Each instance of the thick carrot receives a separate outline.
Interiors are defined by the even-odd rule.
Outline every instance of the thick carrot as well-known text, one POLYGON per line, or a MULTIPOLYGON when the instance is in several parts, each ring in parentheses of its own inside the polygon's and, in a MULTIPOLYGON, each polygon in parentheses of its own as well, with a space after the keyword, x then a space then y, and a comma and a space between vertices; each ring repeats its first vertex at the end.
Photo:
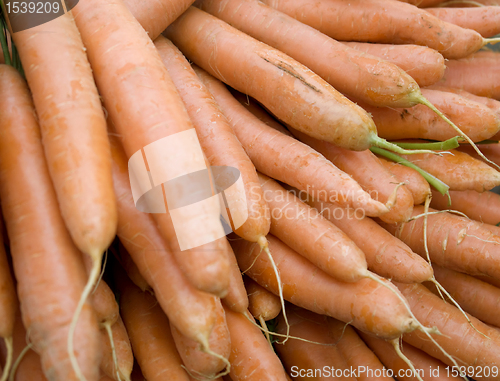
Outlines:
MULTIPOLYGON (((443 381, 462 380, 458 377, 450 376, 445 364, 409 344, 404 343, 401 348, 404 355, 407 356, 414 366, 418 375, 425 381, 443 381)), ((415 374, 398 355, 392 345, 387 341, 359 332, 360 335, 365 342, 378 357, 387 368, 400 381, 417 381, 415 374)))
MULTIPOLYGON (((391 140, 398 139, 417 138, 437 140, 447 140, 457 135, 456 130, 443 120, 425 105, 418 105, 408 108, 380 108, 362 104, 365 109, 371 113, 380 135, 391 140)), ((423 89, 422 94, 427 98, 475 142, 487 139, 496 134, 500 128, 500 121, 495 113, 489 107, 456 94, 434 90, 423 89)))
POLYGON ((451 205, 450 206, 448 196, 443 196, 437 192, 433 191, 432 196, 431 207, 440 210, 454 209, 464 213, 472 219, 492 225, 497 225, 500 221, 500 195, 493 192, 484 192, 480 193, 472 190, 468 191, 450 191, 451 205))
MULTIPOLYGON (((473 275, 488 275, 493 277, 500 278, 500 256, 496 255, 500 244, 500 238, 486 228, 480 223, 453 214, 443 213, 429 214, 427 218, 427 227, 428 247, 431 260, 438 265, 473 275)), ((387 224, 380 222, 386 229, 411 247, 414 252, 427 259, 423 239, 424 217, 422 217, 407 223, 397 224, 387 224)), ((424 206, 416 206, 413 211, 414 216, 424 214, 424 206)), ((428 209, 433 213, 433 209, 428 209)))
POLYGON ((163 30, 182 14, 195 0, 158 0, 145 2, 136 0, 123 0, 127 7, 146 31, 151 39, 154 40, 161 34, 163 30))
MULTIPOLYGON (((313 380, 320 381, 337 379, 344 381, 357 379, 348 365, 337 346, 338 338, 326 329, 327 317, 318 315, 298 308, 290 305, 290 309, 287 308, 290 327, 290 334, 305 340, 313 341, 313 343, 296 340, 288 340, 285 344, 275 343, 275 348, 283 362, 285 367, 292 377, 297 380, 313 380)), ((285 321, 281 315, 277 327, 277 332, 283 334, 287 333, 285 321)))
POLYGON ((377 157, 373 153, 368 150, 364 151, 351 151, 310 137, 297 131, 293 130, 292 132, 297 138, 325 156, 329 160, 337 167, 348 174, 361 185, 363 189, 371 195, 374 199, 387 204, 391 200, 392 204, 389 212, 379 217, 386 222, 402 222, 407 220, 411 215, 414 202, 413 198, 409 190, 404 187, 400 187, 396 178, 382 165, 377 157))
POLYGON ((404 182, 406 187, 412 195, 415 205, 419 205, 422 204, 431 192, 430 185, 423 177, 420 173, 413 169, 402 165, 397 163, 388 161, 383 158, 379 158, 380 163, 381 163, 397 178, 399 182, 404 182))
POLYGON ((484 37, 491 37, 500 33, 500 9, 496 6, 489 6, 485 7, 453 8, 430 8, 425 10, 441 20, 454 24, 467 29, 472 29, 479 33, 484 37))
POLYGON ((231 352, 229 359, 231 366, 230 376, 233 381, 286 381, 286 375, 280 360, 274 352, 262 333, 254 324, 248 320, 248 316, 225 309, 227 323, 231 339, 231 352))
POLYGON ((321 155, 309 147, 288 136, 281 133, 266 125, 244 108, 229 92, 223 84, 205 72, 195 68, 197 73, 214 97, 231 124, 232 128, 259 172, 291 185, 310 194, 314 197, 325 201, 336 202, 365 210, 368 215, 379 215, 388 211, 384 205, 374 200, 349 176, 338 169, 321 155))
MULTIPOLYGON (((18 73, 12 67, 0 66, 0 76, 2 124, 0 130, 0 198, 10 239, 11 251, 24 323, 36 348, 40 350, 44 372, 50 378, 69 380, 81 379, 73 370, 67 346, 68 334, 72 317, 84 288, 86 275, 80 252, 74 245, 62 219, 44 156, 40 133, 28 89, 18 73)), ((99 362, 99 339, 97 322, 90 303, 86 302, 76 328, 75 341, 77 349, 75 356, 86 378, 91 380, 97 378, 99 362)))
POLYGON ((101 329, 101 343, 103 350, 103 354, 101 362, 101 370, 108 376, 118 381, 123 380, 125 381, 130 380, 134 361, 134 357, 128 335, 124 324, 121 317, 118 317, 118 320, 110 326, 110 332, 108 333, 105 329, 101 329), (113 343, 111 343, 111 336, 112 336, 113 343), (116 364, 114 358, 116 355, 116 364))
POLYGON ((136 264, 141 273, 154 290, 159 303, 171 321, 184 335, 206 343, 215 322, 215 297, 209 295, 198 290, 192 285, 181 271, 172 252, 161 236, 152 217, 139 211, 134 205, 127 173, 127 166, 123 152, 117 140, 110 137, 113 162, 113 177, 118 206, 118 236, 136 264))
POLYGON ((252 316, 259 320, 261 319, 267 321, 276 318, 281 311, 281 304, 279 298, 261 286, 248 276, 244 276, 244 281, 248 295, 249 301, 249 307, 248 309, 252 316))
POLYGON ((313 263, 327 274, 339 280, 346 282, 354 282, 368 276, 367 264, 363 253, 347 235, 318 213, 318 211, 304 203, 296 196, 286 190, 273 180, 263 175, 258 175, 271 211, 271 234, 278 238, 295 251, 313 263))
MULTIPOLYGON (((207 164, 184 106, 152 42, 135 18, 120 0, 81 0, 72 11, 86 47, 96 82, 111 120, 122 139, 126 154, 129 158, 144 148, 155 187, 173 178, 207 168, 207 164), (171 144, 167 158, 164 150, 158 149, 159 141, 168 143, 174 134, 186 144, 171 144), (137 94, 137 89, 144 89, 142 94, 137 94), (175 156, 175 162, 170 159, 175 156)), ((206 228, 182 241, 190 248, 192 241, 202 237, 202 242, 211 242, 180 252, 179 243, 169 213, 155 213, 162 234, 167 240, 181 266, 194 284, 201 289, 220 295, 227 293, 228 279, 226 275, 229 265, 223 254, 222 241, 217 238, 225 235, 219 219, 220 209, 218 198, 211 198, 206 202, 200 203, 194 212, 191 208, 177 208, 176 215, 183 224, 198 222, 206 228)), ((145 162, 139 152, 134 158, 133 163, 144 166, 145 162)), ((134 172, 135 176, 144 175, 145 170, 134 172)))
POLYGON ((432 277, 432 269, 429 264, 402 242, 394 237, 382 228, 373 220, 364 216, 355 210, 342 208, 337 205, 315 201, 311 201, 310 205, 315 207, 321 214, 345 233, 364 252, 368 265, 368 269, 384 277, 406 283, 418 283, 428 280, 432 277), (365 238, 370 236, 370 240, 365 238))
MULTIPOLYGON (((500 290, 496 287, 469 275, 457 272, 437 265, 433 265, 434 272, 436 280, 446 289, 453 298, 464 310, 485 323, 500 327, 500 311, 498 308, 498 303, 500 299, 500 290)), ((434 294, 440 295, 433 284, 425 284, 434 294)))
POLYGON ((465 58, 447 61, 445 73, 443 79, 438 83, 444 86, 456 88, 465 90, 476 95, 488 97, 496 99, 500 99, 500 53, 492 51, 480 51, 465 58), (481 72, 481 77, 476 74, 481 72))
POLYGON ((414 45, 404 45, 378 44, 355 42, 343 42, 346 46, 377 57, 397 65, 413 78, 417 82, 419 86, 428 86, 437 82, 443 77, 446 66, 445 65, 444 57, 437 51, 424 46, 414 45))
POLYGON ((428 13, 411 5, 394 1, 380 0, 358 1, 352 2, 348 5, 342 0, 330 0, 322 2, 312 2, 308 0, 264 0, 263 2, 315 28, 337 40, 402 44, 413 44, 427 46, 440 52, 446 58, 458 58, 465 57, 479 50, 483 45, 483 39, 479 33, 456 26, 442 21, 428 13))
MULTIPOLYGON (((273 257, 281 277, 284 298, 294 304, 320 314, 325 314, 349 323, 358 328, 386 338, 397 338, 401 333, 415 329, 417 324, 409 315, 407 309, 396 295, 388 289, 372 279, 363 279, 354 283, 347 283, 338 281, 323 272, 272 235, 268 235, 270 251, 273 257), (355 297, 357 302, 352 303, 355 297)), ((278 288, 273 269, 267 256, 261 255, 258 247, 242 240, 231 242, 241 269, 259 284, 275 294, 278 294, 278 288)))
POLYGON ((188 375, 182 367, 182 362, 174 344, 169 328, 169 322, 167 318, 154 297, 148 293, 144 293, 132 285, 128 285, 122 294, 120 307, 122 315, 132 346, 135 357, 147 381, 164 381, 167 374, 170 381, 189 381, 188 375))
POLYGON ((235 194, 235 198, 239 199, 243 196, 247 199, 244 205, 236 205, 244 211, 238 211, 232 216, 233 222, 240 218, 242 225, 235 230, 236 234, 247 240, 255 242, 262 241, 269 231, 270 225, 269 211, 262 193, 255 168, 236 137, 227 120, 220 110, 210 93, 204 86, 180 51, 168 40, 162 36, 155 40, 155 45, 187 109, 189 115, 195 126, 202 148, 212 166, 225 166, 238 169, 244 186, 243 195, 235 194), (242 214, 246 209, 247 215, 242 214))
POLYGON ((91 70, 80 35, 70 12, 51 21, 13 34, 13 38, 20 55, 25 73, 33 98, 41 130, 45 155, 63 217, 73 240, 79 249, 92 257, 95 263, 99 262, 104 251, 114 238, 116 230, 116 208, 111 179, 111 165, 104 114, 91 70))
MULTIPOLYGON (((498 374, 494 374, 494 366, 498 367, 500 359, 500 331, 488 326, 472 316, 468 316, 474 326, 473 328, 458 309, 452 305, 443 301, 429 291, 422 285, 417 284, 411 285, 396 284, 407 299, 417 319, 424 325, 437 327, 442 335, 432 335, 436 342, 450 355, 458 361, 459 365, 464 365, 463 370, 470 376, 477 380, 498 380, 498 374), (485 371, 486 367, 490 370, 489 375, 485 371)), ((403 335, 403 340, 423 351, 451 366, 452 364, 449 358, 444 355, 428 337, 416 332, 403 335)))

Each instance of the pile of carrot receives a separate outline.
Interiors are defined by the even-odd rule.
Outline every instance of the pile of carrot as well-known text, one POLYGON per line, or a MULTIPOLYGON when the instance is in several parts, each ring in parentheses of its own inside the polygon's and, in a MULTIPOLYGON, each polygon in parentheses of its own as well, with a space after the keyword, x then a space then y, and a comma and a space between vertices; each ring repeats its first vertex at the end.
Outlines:
POLYGON ((374 0, 78 0, 56 18, 13 33, 11 25, 15 12, 2 1, 0 92, 0 381, 106 381, 215 380, 224 381, 353 380, 363 381, 500 380, 500 195, 493 192, 500 184, 500 52, 494 49, 500 34, 500 1, 374 0))

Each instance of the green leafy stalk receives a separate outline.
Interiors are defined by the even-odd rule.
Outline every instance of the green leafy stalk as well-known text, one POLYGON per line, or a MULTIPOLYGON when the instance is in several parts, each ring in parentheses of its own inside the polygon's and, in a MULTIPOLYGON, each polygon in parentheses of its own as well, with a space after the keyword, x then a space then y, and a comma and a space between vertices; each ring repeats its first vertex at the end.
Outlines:
POLYGON ((450 139, 440 142, 411 143, 407 143, 393 142, 393 144, 405 149, 417 149, 440 150, 448 150, 458 148, 460 141, 463 141, 463 138, 457 136, 450 139))

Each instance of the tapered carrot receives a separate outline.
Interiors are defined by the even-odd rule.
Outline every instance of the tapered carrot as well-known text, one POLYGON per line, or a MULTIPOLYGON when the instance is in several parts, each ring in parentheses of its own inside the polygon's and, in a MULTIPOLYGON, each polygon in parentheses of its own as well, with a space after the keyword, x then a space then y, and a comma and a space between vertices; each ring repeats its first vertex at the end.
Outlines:
MULTIPOLYGON (((436 280, 443 286, 465 311, 484 322, 500 328, 500 311, 498 308, 500 297, 500 289, 469 275, 457 272, 440 266, 434 265, 433 267, 436 280)), ((438 295, 435 286, 426 284, 431 291, 438 295)))
POLYGON ((170 381, 189 381, 188 375, 182 367, 182 363, 169 330, 169 322, 167 318, 154 297, 148 293, 144 293, 132 285, 128 285, 122 295, 120 309, 133 349, 134 355, 146 379, 150 381, 157 381, 164 380, 167 374, 170 381))
POLYGON ((201 82, 181 52, 168 40, 162 36, 155 40, 155 45, 184 103, 196 129, 202 148, 212 166, 224 166, 238 169, 244 186, 243 195, 239 195, 238 200, 244 195, 246 202, 242 205, 238 203, 237 207, 243 211, 237 211, 232 217, 234 222, 238 218, 242 220, 242 225, 237 228, 235 232, 244 239, 255 242, 263 241, 269 230, 270 224, 269 211, 259 185, 256 170, 236 137, 227 120, 220 110, 210 93, 201 82))
MULTIPOLYGON (((417 284, 411 285, 396 284, 407 299, 416 317, 423 325, 436 326, 443 335, 433 335, 435 340, 447 353, 458 361, 459 365, 465 365, 465 373, 476 379, 487 380, 498 380, 498 374, 483 372, 488 367, 493 371, 493 366, 497 366, 500 358, 500 332, 486 325, 472 316, 469 317, 474 327, 469 323, 458 309, 452 305, 443 301, 429 291, 422 285, 417 284), (467 337, 466 343, 462 340, 467 337), (468 365, 472 367, 467 370, 468 365)), ((444 355, 428 337, 424 337, 417 332, 403 335, 403 340, 449 365, 453 365, 448 357, 444 355)))
POLYGON ((344 149, 325 142, 320 141, 310 137, 297 131, 292 131, 297 138, 322 154, 337 167, 348 174, 361 185, 363 189, 371 195, 375 199, 386 204, 391 203, 390 211, 379 217, 388 223, 406 221, 411 215, 414 202, 413 198, 409 190, 404 187, 399 186, 398 180, 380 163, 378 158, 373 153, 368 150, 364 151, 353 151, 344 149))
POLYGON ((146 2, 134 0, 124 0, 124 3, 134 16, 147 32, 149 37, 154 41, 161 33, 169 25, 185 11, 195 0, 158 0, 146 2))
POLYGON ((134 205, 127 173, 127 167, 123 152, 117 140, 110 137, 113 162, 113 177, 118 206, 118 236, 136 264, 141 273, 154 290, 159 303, 173 324, 185 335, 199 341, 201 343, 206 343, 215 322, 215 297, 197 290, 180 270, 170 249, 161 236, 152 217, 139 211, 134 205))
POLYGON ((412 252, 410 248, 387 232, 371 219, 366 217, 357 210, 341 208, 337 205, 317 201, 309 200, 308 203, 319 211, 326 218, 345 233, 364 252, 368 265, 368 269, 384 277, 406 283, 419 283, 432 278, 432 269, 427 262, 423 260, 420 256, 412 252), (372 238, 369 240, 365 239, 368 235, 372 238))
POLYGON ((112 325, 118 320, 119 316, 119 308, 117 303, 113 292, 105 282, 104 280, 101 280, 92 295, 92 302, 99 324, 101 325, 105 323, 112 325))
POLYGON ((424 179, 420 173, 413 169, 394 162, 389 162, 383 158, 379 158, 380 161, 400 182, 404 182, 406 187, 412 195, 415 205, 422 204, 431 192, 430 186, 428 182, 424 179))
POLYGON ((346 46, 377 57, 397 65, 413 78, 417 82, 419 86, 428 86, 437 82, 443 77, 446 66, 445 65, 444 57, 437 51, 424 46, 414 45, 404 45, 378 44, 355 42, 343 42, 346 46))
POLYGON ((35 346, 40 349, 43 368, 49 379, 57 377, 66 380, 81 380, 83 376, 91 380, 97 378, 99 361, 99 340, 97 322, 89 302, 85 302, 74 337, 77 350, 74 355, 83 373, 78 376, 74 371, 67 346, 71 320, 85 285, 86 274, 80 253, 73 243, 63 221, 44 157, 39 127, 36 120, 33 105, 26 84, 12 67, 0 66, 0 76, 2 124, 0 131, 0 198, 10 240, 14 269, 24 322, 35 346), (31 239, 25 239, 28 233, 31 239))
POLYGON ((472 29, 479 33, 484 37, 491 37, 500 33, 500 8, 493 6, 489 6, 485 7, 453 8, 430 8, 425 10, 441 20, 454 24, 467 29, 472 29))
POLYGON ((225 309, 227 323, 231 339, 231 352, 229 359, 232 365, 230 374, 232 381, 267 381, 286 381, 286 375, 280 360, 274 352, 258 328, 248 320, 248 316, 225 309))
MULTIPOLYGON (((432 261, 441 266, 472 275, 488 275, 496 278, 500 277, 498 248, 500 244, 500 238, 479 223, 456 215, 442 212, 435 214, 428 214, 427 219, 427 234, 429 254, 432 261)), ((407 223, 391 225, 380 222, 386 229, 411 247, 414 252, 427 259, 423 239, 424 218, 422 217, 407 223)), ((418 206, 414 208, 413 216, 422 215, 424 211, 424 206, 418 206)), ((431 208, 430 213, 435 211, 431 208)))
MULTIPOLYGON (((445 364, 438 360, 405 342, 401 347, 402 352, 408 357, 413 364, 418 375, 425 381, 444 381, 461 380, 461 378, 450 375, 450 370, 446 368, 445 364)), ((398 355, 391 344, 384 340, 359 332, 361 337, 387 368, 399 381, 417 381, 416 375, 398 355)))
MULTIPOLYGON (((272 235, 268 235, 270 250, 281 276, 284 298, 294 304, 318 313, 334 317, 342 321, 349 322, 354 326, 362 330, 371 332, 382 337, 391 338, 399 337, 400 333, 416 329, 416 323, 410 316, 406 308, 395 294, 388 289, 372 279, 364 279, 354 283, 339 282, 320 270, 272 235), (356 303, 351 302, 355 296, 356 303)), ((279 292, 272 267, 267 256, 261 255, 258 247, 242 240, 237 240, 232 243, 241 269, 255 281, 275 294, 279 292)))
POLYGON ((239 270, 238 264, 232 249, 228 241, 226 239, 225 244, 227 246, 228 258, 230 264, 229 279, 229 289, 227 295, 222 300, 223 304, 236 312, 244 313, 248 308, 249 302, 247 294, 240 269, 239 270))
POLYGON ((467 91, 476 95, 500 99, 500 87, 499 83, 500 71, 500 53, 492 51, 480 51, 465 58, 455 60, 451 60, 447 62, 444 76, 439 83, 444 86, 462 89, 467 91), (478 72, 483 74, 479 77, 476 75, 478 72))
POLYGON ((261 286, 248 276, 244 276, 245 287, 247 291, 249 300, 249 311, 256 319, 260 320, 261 318, 265 321, 276 318, 281 311, 281 304, 279 298, 261 286))
POLYGON ((134 361, 134 357, 128 335, 124 324, 121 317, 118 317, 118 320, 107 329, 101 329, 101 341, 103 348, 103 354, 101 362, 101 370, 108 376, 118 381, 122 380, 125 381, 130 380, 134 361))
POLYGON ((311 4, 308 0, 295 1, 283 0, 264 0, 264 2, 304 23, 312 26, 335 39, 343 41, 356 41, 386 43, 425 45, 438 51, 446 58, 458 58, 465 57, 479 50, 483 45, 483 39, 479 33, 456 26, 442 21, 428 13, 411 5, 398 2, 385 0, 355 1, 346 6, 343 0, 331 0, 324 2, 311 4), (408 25, 413 25, 409 29, 408 25))
POLYGON ((388 211, 384 205, 372 199, 351 177, 339 170, 321 155, 306 145, 267 126, 245 109, 229 92, 223 84, 203 71, 195 68, 197 73, 214 97, 231 124, 234 131, 258 171, 278 180, 282 181, 325 201, 335 201, 345 205, 351 205, 356 208, 362 208, 369 215, 379 215, 388 211))
POLYGON ((484 192, 480 193, 472 190, 467 191, 450 191, 451 203, 450 206, 448 197, 441 195, 433 190, 432 195, 431 207, 440 210, 453 209, 464 213, 472 219, 492 225, 497 225, 500 221, 500 195, 493 192, 484 192))
MULTIPOLYGON (((128 158, 144 148, 155 187, 169 180, 197 170, 207 169, 207 165, 187 112, 151 40, 121 0, 81 0, 72 11, 84 42, 95 79, 106 108, 117 132, 121 137, 128 158), (157 148, 160 144, 171 142, 181 138, 184 144, 170 144, 169 155, 165 157, 165 151, 157 148), (136 88, 148 89, 141 95, 137 94, 136 88), (169 158, 176 157, 175 163, 169 158)), ((225 258, 219 237, 224 235, 223 227, 219 220, 220 206, 217 198, 211 198, 206 202, 201 202, 195 213, 191 208, 178 208, 176 214, 181 224, 193 223, 194 218, 205 227, 196 234, 186 237, 186 247, 192 247, 192 241, 202 236, 202 242, 210 242, 182 251, 169 213, 165 213, 166 206, 163 202, 163 213, 154 214, 161 231, 171 247, 181 266, 192 282, 202 289, 220 295, 227 293, 228 279, 225 275, 229 266, 225 258)), ((142 171, 131 170, 135 176, 144 175, 144 158, 139 154, 134 157, 133 163, 141 165, 142 171)))

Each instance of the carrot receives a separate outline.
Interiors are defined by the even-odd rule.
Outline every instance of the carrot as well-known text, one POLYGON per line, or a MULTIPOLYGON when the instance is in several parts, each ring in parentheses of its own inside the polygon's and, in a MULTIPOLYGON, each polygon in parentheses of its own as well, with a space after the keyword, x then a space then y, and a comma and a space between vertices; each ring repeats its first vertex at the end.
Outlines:
POLYGON ((141 1, 133 0, 124 0, 125 4, 137 20, 143 27, 153 42, 162 32, 162 31, 184 12, 195 0, 158 0, 145 3, 141 1))
MULTIPOLYGON (((120 0, 83 0, 72 10, 87 50, 87 55, 92 66, 95 79, 107 110, 117 132, 121 136, 127 157, 132 160, 131 165, 134 176, 144 176, 147 186, 151 187, 146 173, 145 162, 140 150, 144 149, 155 187, 173 178, 207 168, 207 164, 184 106, 153 44, 141 26, 120 0), (165 152, 157 148, 163 144, 170 144, 169 156, 164 158, 165 152), (184 144, 172 144, 173 139, 180 139, 184 144), (146 89, 142 94, 137 93, 136 88, 146 89), (175 163, 168 157, 176 157, 175 163)), ((224 255, 220 237, 225 236, 220 220, 220 205, 215 197, 201 203, 194 212, 189 208, 176 208, 176 215, 181 226, 183 248, 188 248, 181 253, 180 244, 169 214, 165 213, 166 203, 162 206, 163 213, 154 213, 162 233, 167 240, 181 266, 195 285, 206 291, 221 295, 227 292, 228 279, 226 275, 229 265, 224 255), (207 228, 189 236, 190 229, 184 226, 199 223, 207 228), (204 267, 208 262, 211 266, 204 267)))
POLYGON ((364 216, 355 210, 342 208, 337 205, 315 201, 311 201, 309 205, 313 206, 326 218, 345 233, 364 253, 368 264, 368 269, 384 277, 406 283, 419 283, 432 278, 432 269, 429 264, 418 255, 412 252, 409 247, 383 229, 373 220, 364 216), (370 236, 370 240, 365 238, 370 236))
POLYGON ((240 270, 234 254, 229 242, 226 239, 225 244, 227 246, 228 258, 230 263, 229 280, 229 289, 227 295, 222 300, 223 304, 236 312, 244 313, 248 310, 249 302, 247 294, 240 270))
POLYGON ((500 288, 500 280, 497 279, 489 276, 477 275, 473 277, 494 286, 497 288, 500 288))
POLYGON ((97 321, 89 303, 85 302, 75 333, 76 352, 72 362, 67 345, 71 320, 85 285, 85 272, 80 253, 73 243, 65 226, 58 207, 58 203, 44 156, 40 133, 30 95, 25 83, 12 67, 0 66, 1 105, 0 152, 0 197, 10 240, 12 258, 24 323, 36 348, 40 350, 43 368, 47 377, 68 380, 94 379, 98 376, 99 353, 99 341, 97 321), (76 374, 72 367, 76 361, 80 364, 83 374, 76 374), (53 306, 62 306, 55 316, 53 306))
POLYGON ((304 203, 296 196, 286 190, 277 183, 266 176, 259 174, 259 178, 271 211, 271 234, 278 238, 295 251, 313 263, 327 274, 339 280, 346 282, 354 282, 368 276, 366 261, 363 252, 339 229, 322 216, 314 209, 304 203))
POLYGON ((92 302, 98 321, 101 326, 106 323, 112 325, 118 320, 119 316, 119 308, 117 303, 113 292, 104 280, 101 280, 93 293, 92 298, 92 302))
MULTIPOLYGON (((247 240, 255 242, 264 241, 263 246, 265 246, 265 236, 269 232, 270 224, 269 211, 262 193, 255 168, 236 137, 227 120, 220 110, 210 93, 201 82, 183 55, 169 40, 161 36, 154 43, 179 92, 197 132, 202 148, 212 166, 218 166, 235 168, 239 171, 244 189, 240 190, 241 195, 235 192, 231 201, 246 198, 246 205, 237 204, 237 208, 231 215, 233 221, 242 220, 235 231, 238 235, 247 240), (246 210, 246 221, 244 214, 246 210)), ((221 172, 220 176, 228 175, 221 172)))
POLYGON ((414 202, 413 198, 409 190, 404 187, 400 187, 396 178, 382 165, 377 157, 373 153, 368 150, 364 151, 352 151, 341 148, 325 142, 319 141, 297 131, 292 131, 297 138, 322 154, 337 167, 348 174, 361 185, 361 187, 375 199, 379 201, 387 204, 392 202, 391 208, 389 212, 380 216, 381 219, 389 223, 406 221, 411 215, 414 202))
POLYGON ((113 166, 113 177, 118 207, 118 237, 131 256, 141 273, 154 290, 159 303, 173 324, 185 335, 202 343, 206 343, 215 322, 215 297, 209 295, 198 290, 192 285, 181 271, 172 252, 161 236, 152 217, 139 211, 134 205, 127 173, 127 166, 122 149, 116 139, 110 137, 113 166))
MULTIPOLYGON (((433 263, 445 267, 472 275, 488 275, 499 279, 500 273, 498 264, 500 257, 495 254, 500 243, 500 238, 479 223, 456 215, 442 212, 435 214, 429 214, 427 218, 427 231, 429 255, 433 263)), ((410 222, 401 224, 391 225, 380 222, 384 228, 411 247, 414 252, 426 258, 423 240, 423 232, 424 218, 419 218, 410 222)), ((424 207, 419 206, 414 208, 413 216, 424 214, 424 207)), ((433 208, 428 211, 434 212, 433 208)))
MULTIPOLYGON (((500 354, 500 332, 488 326, 471 316, 469 317, 477 331, 471 325, 457 309, 450 304, 446 303, 426 289, 423 285, 416 284, 410 285, 396 284, 407 299, 416 317, 423 325, 436 326, 442 334, 434 336, 435 341, 447 352, 457 360, 466 374, 476 379, 487 380, 498 380, 498 374, 487 374, 484 369, 488 368, 494 373, 494 366, 498 366, 500 354), (463 342, 465 336, 467 341, 463 342)), ((443 355, 439 349, 427 338, 416 332, 403 335, 403 340, 415 347, 440 360, 448 365, 452 365, 449 358, 443 355)), ((460 375, 456 373, 452 373, 450 368, 450 375, 460 375)))
POLYGON ((500 33, 500 9, 495 6, 486 6, 488 7, 466 8, 432 8, 426 9, 426 11, 443 21, 451 23, 467 29, 472 29, 479 33, 484 37, 491 37, 500 33))
POLYGON ((437 82, 443 77, 446 66, 445 65, 444 57, 437 51, 424 46, 414 45, 404 45, 378 44, 355 42, 343 42, 346 46, 377 57, 394 64, 401 68, 415 80, 419 86, 428 86, 437 82))
POLYGON ((148 293, 144 293, 134 286, 129 284, 123 292, 120 306, 123 320, 128 332, 135 357, 147 381, 164 381, 167 374, 170 381, 189 381, 188 375, 182 367, 182 363, 169 329, 169 322, 155 298, 148 293))
POLYGON ((479 33, 456 26, 442 21, 428 13, 411 5, 393 1, 381 0, 373 0, 350 3, 348 7, 342 0, 331 0, 312 5, 308 0, 297 1, 275 0, 264 0, 265 3, 338 40, 400 44, 413 44, 427 46, 440 52, 446 58, 454 59, 465 57, 479 50, 483 45, 483 39, 479 33), (407 27, 412 24, 412 28, 407 27))
POLYGON ((420 173, 413 169, 394 162, 389 162, 383 158, 379 158, 380 163, 383 165, 396 177, 399 182, 404 182, 406 187, 412 195, 415 205, 419 205, 422 204, 431 192, 430 186, 428 182, 424 179, 420 173))
POLYGON ((118 320, 114 324, 109 325, 109 329, 105 328, 108 332, 101 328, 101 343, 103 347, 103 354, 101 362, 101 370, 109 377, 118 381, 125 380, 130 380, 134 361, 134 357, 128 335, 124 324, 121 317, 118 317, 118 320))
POLYGON ((467 191, 450 191, 451 205, 449 203, 448 197, 441 195, 434 191, 432 196, 431 207, 440 210, 454 209, 464 213, 472 219, 492 225, 497 225, 500 221, 500 195, 492 192, 484 192, 480 193, 472 190, 467 191))
MULTIPOLYGON (((283 362, 285 367, 294 379, 299 380, 327 380, 338 379, 343 381, 350 380, 357 380, 355 375, 356 371, 352 372, 337 346, 338 338, 325 329, 327 322, 327 317, 318 315, 304 311, 296 307, 290 306, 289 312, 290 334, 305 340, 313 341, 313 343, 296 340, 289 340, 284 344, 275 344, 275 348, 283 362)), ((280 318, 277 328, 277 332, 283 334, 285 330, 284 318, 280 318)))
POLYGON ((150 286, 140 272, 136 264, 121 242, 119 242, 118 250, 119 254, 118 260, 126 272, 128 276, 136 286, 137 286, 143 291, 152 291, 150 286))
POLYGON ((286 375, 280 360, 274 352, 258 328, 248 320, 250 318, 242 314, 234 312, 226 308, 225 310, 227 323, 231 339, 231 352, 229 359, 232 365, 230 374, 232 381, 249 381, 253 380, 258 381, 286 381, 286 375))
POLYGON ((249 307, 248 309, 252 316, 258 320, 268 321, 276 318, 281 311, 281 304, 279 298, 275 295, 271 293, 247 276, 243 277, 249 300, 249 307))
POLYGON ((224 85, 203 71, 195 68, 198 75, 214 97, 229 121, 235 133, 258 171, 278 180, 282 181, 325 201, 336 201, 344 205, 348 205, 365 210, 368 215, 378 215, 387 212, 387 208, 382 204, 374 200, 349 176, 338 169, 321 155, 306 145, 267 126, 249 112, 232 96, 224 85))
MULTIPOLYGON (((281 276, 284 298, 294 304, 320 314, 325 314, 349 323, 362 330, 371 332, 382 337, 393 338, 398 337, 402 332, 409 331, 416 328, 416 322, 409 316, 406 308, 395 294, 372 279, 363 279, 354 283, 347 283, 338 281, 323 272, 272 235, 268 235, 270 250, 281 276), (355 295, 356 303, 351 302, 355 295)), ((258 247, 242 240, 232 242, 240 268, 259 284, 275 294, 279 292, 272 267, 267 256, 261 255, 258 247)))
MULTIPOLYGON (((446 368, 445 364, 410 345, 411 344, 404 343, 401 348, 403 353, 407 356, 414 365, 418 375, 425 381, 444 381, 459 380, 462 378, 449 375, 450 369, 446 368)), ((413 381, 417 380, 414 373, 408 366, 398 355, 391 344, 383 340, 361 332, 359 334, 366 343, 369 346, 388 369, 399 381, 413 381)))
POLYGON ((209 343, 212 353, 206 353, 200 350, 198 343, 182 335, 174 325, 170 326, 175 345, 184 364, 191 377, 202 376, 213 379, 217 373, 222 371, 222 374, 227 374, 231 367, 227 359, 229 358, 231 350, 231 341, 226 319, 226 314, 220 302, 218 302, 216 312, 216 320, 214 328, 211 333, 209 339, 209 343))
POLYGON ((500 87, 499 83, 500 69, 500 53, 492 51, 480 51, 465 58, 455 60, 451 60, 447 62, 444 76, 439 83, 444 86, 456 88, 465 90, 473 94, 496 99, 500 99, 500 87), (482 73, 482 76, 477 76, 477 73, 482 73))
MULTIPOLYGON (((460 273, 440 266, 434 265, 433 267, 436 280, 443 286, 465 311, 484 322, 495 326, 500 327, 499 311, 497 309, 498 302, 500 298, 500 289, 466 274, 460 273)), ((439 295, 434 285, 430 284, 425 284, 434 294, 439 295)))

